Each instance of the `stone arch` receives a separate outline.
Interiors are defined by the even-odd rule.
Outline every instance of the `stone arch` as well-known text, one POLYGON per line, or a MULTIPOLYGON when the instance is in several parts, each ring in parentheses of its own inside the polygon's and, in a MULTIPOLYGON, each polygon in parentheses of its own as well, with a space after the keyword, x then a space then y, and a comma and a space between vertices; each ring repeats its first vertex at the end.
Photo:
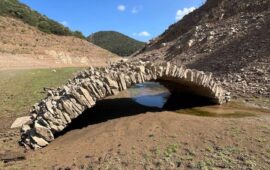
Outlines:
POLYGON ((24 125, 21 129, 21 142, 24 146, 34 148, 34 149, 46 146, 52 141, 54 140, 54 134, 62 131, 74 119, 86 110, 94 106, 96 102, 108 96, 115 95, 119 92, 125 90, 135 84, 151 81, 170 82, 171 86, 167 86, 172 90, 183 90, 189 93, 193 93, 207 98, 216 104, 223 104, 226 100, 225 92, 214 80, 211 73, 205 73, 201 71, 188 69, 182 66, 173 65, 169 62, 156 64, 149 61, 140 61, 123 62, 123 61, 105 67, 95 68, 91 67, 88 69, 81 71, 73 80, 69 80, 67 84, 61 88, 58 88, 54 90, 49 90, 47 97, 40 102, 35 104, 30 112, 32 119, 31 125, 24 125))

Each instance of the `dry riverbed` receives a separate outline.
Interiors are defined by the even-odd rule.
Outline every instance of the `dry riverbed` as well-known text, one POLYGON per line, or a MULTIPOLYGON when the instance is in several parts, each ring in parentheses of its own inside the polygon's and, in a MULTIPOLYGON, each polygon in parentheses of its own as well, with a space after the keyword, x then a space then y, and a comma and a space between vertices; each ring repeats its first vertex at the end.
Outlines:
MULTIPOLYGON (((156 107, 145 106, 136 102, 130 98, 130 94, 135 95, 139 95, 138 88, 134 90, 123 92, 115 97, 106 99, 80 117, 63 133, 47 147, 43 149, 35 151, 25 151, 16 143, 19 139, 18 130, 8 130, 1 133, 0 136, 1 158, 0 169, 96 169, 212 169, 270 169, 270 115, 269 111, 260 109, 250 108, 241 104, 233 102, 227 105, 221 106, 198 107, 190 109, 182 109, 174 111, 166 111, 156 107)), ((158 89, 163 93, 166 92, 161 89, 158 89)))

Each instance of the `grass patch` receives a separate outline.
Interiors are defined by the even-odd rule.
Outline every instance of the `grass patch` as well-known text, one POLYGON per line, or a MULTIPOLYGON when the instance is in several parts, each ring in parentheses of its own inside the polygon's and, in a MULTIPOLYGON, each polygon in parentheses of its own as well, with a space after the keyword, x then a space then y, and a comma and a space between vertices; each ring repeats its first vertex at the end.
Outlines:
POLYGON ((172 144, 166 147, 168 148, 165 149, 164 156, 166 157, 170 157, 174 154, 177 153, 178 147, 178 145, 176 144, 172 144))
POLYGON ((73 77, 73 73, 81 69, 82 68, 61 68, 56 70, 56 72, 53 72, 52 69, 44 69, 22 70, 16 70, 0 71, 0 116, 17 116, 26 113, 33 104, 46 96, 43 92, 43 87, 57 87, 62 85, 66 83, 68 79, 73 77))

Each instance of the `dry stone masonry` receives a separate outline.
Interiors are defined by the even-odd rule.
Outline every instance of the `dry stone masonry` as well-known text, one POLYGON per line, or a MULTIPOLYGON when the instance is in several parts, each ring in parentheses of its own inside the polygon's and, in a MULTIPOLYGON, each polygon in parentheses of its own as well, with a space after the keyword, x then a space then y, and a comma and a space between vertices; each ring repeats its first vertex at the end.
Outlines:
POLYGON ((187 69, 181 66, 173 65, 168 62, 164 63, 154 63, 150 61, 137 60, 135 61, 126 62, 122 61, 111 65, 107 67, 94 68, 92 67, 80 72, 74 79, 69 81, 64 87, 52 90, 48 90, 48 96, 40 102, 34 105, 30 112, 31 112, 31 123, 22 126, 21 131, 21 143, 25 146, 35 149, 47 146, 51 142, 54 140, 54 135, 57 133, 62 131, 74 119, 84 112, 85 110, 94 106, 96 102, 108 96, 116 95, 119 92, 125 90, 135 84, 142 83, 146 81, 151 81, 168 82, 175 85, 173 90, 181 90, 182 87, 186 90, 208 98, 208 99, 217 104, 221 104, 229 100, 229 94, 224 91, 214 80, 211 73, 207 74, 203 72, 195 70, 187 69))

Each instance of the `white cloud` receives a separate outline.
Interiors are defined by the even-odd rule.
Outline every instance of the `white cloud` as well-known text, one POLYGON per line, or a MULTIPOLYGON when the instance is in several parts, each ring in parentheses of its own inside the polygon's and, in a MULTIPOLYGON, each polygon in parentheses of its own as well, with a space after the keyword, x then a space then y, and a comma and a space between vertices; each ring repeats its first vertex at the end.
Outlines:
POLYGON ((146 31, 143 31, 138 33, 133 33, 133 36, 148 37, 152 35, 150 33, 146 31))
POLYGON ((126 6, 124 5, 118 5, 117 8, 118 10, 123 12, 124 11, 126 10, 126 6))
POLYGON ((131 13, 133 14, 137 14, 142 8, 142 6, 136 6, 132 8, 131 13))
POLYGON ((178 10, 176 14, 176 17, 175 18, 177 21, 183 18, 183 17, 196 9, 195 7, 191 7, 189 8, 185 8, 181 10, 178 10))
POLYGON ((68 22, 67 21, 63 21, 59 23, 63 24, 61 25, 68 26, 68 22))

